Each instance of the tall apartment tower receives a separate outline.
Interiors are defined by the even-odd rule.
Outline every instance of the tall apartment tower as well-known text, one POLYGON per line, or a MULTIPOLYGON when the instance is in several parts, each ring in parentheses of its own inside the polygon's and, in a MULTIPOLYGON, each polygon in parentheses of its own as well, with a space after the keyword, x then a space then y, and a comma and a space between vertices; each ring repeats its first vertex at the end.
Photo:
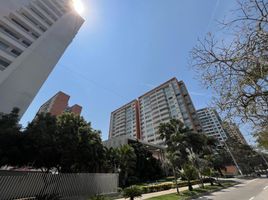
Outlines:
POLYGON ((123 135, 127 135, 137 137, 137 138, 147 142, 162 145, 164 144, 164 141, 159 138, 158 129, 160 123, 168 122, 171 119, 178 119, 182 121, 187 126, 191 129, 201 133, 202 129, 197 116, 196 111, 190 97, 185 85, 182 81, 178 81, 176 78, 172 78, 172 79, 164 83, 143 95, 138 98, 138 100, 135 100, 128 104, 112 112, 111 119, 110 131, 109 138, 123 135), (120 113, 126 113, 126 108, 132 110, 132 117, 130 117, 125 114, 120 113), (133 129, 125 129, 127 122, 133 125, 133 129), (136 131, 132 133, 130 130, 136 131), (135 115, 133 113, 136 113, 136 118, 135 115))
POLYGON ((211 108, 202 108, 204 109, 197 110, 197 114, 202 127, 204 133, 215 138, 219 141, 219 145, 223 145, 223 143, 227 138, 227 136, 223 126, 222 121, 219 115, 215 109, 211 108))
POLYGON ((81 106, 76 104, 72 106, 68 106, 68 102, 70 98, 70 96, 60 91, 41 106, 37 114, 45 113, 49 113, 52 115, 56 116, 60 115, 65 112, 71 112, 75 114, 80 115, 82 110, 82 108, 81 106))
POLYGON ((20 116, 22 116, 43 84, 74 37, 80 28, 84 21, 75 11, 72 0, 0 0, 0 95, 0 112, 9 113, 15 107, 20 108, 20 116))
POLYGON ((224 122, 223 125, 224 123, 224 128, 229 137, 230 137, 236 140, 242 144, 248 145, 248 144, 243 135, 238 127, 235 123, 224 122))
POLYGON ((139 115, 139 108, 138 101, 134 100, 129 103, 116 110, 111 113, 110 125, 109 138, 116 137, 124 135, 126 135, 130 137, 138 138, 140 139, 139 115))
POLYGON ((187 126, 191 129, 197 132, 201 132, 202 130, 193 104, 189 94, 185 85, 182 81, 178 81, 176 78, 172 78, 172 79, 164 83, 143 95, 138 98, 140 106, 140 118, 141 134, 142 140, 147 142, 152 143, 159 145, 163 145, 164 141, 159 138, 158 130, 159 124, 167 122, 173 119, 179 119, 187 126))

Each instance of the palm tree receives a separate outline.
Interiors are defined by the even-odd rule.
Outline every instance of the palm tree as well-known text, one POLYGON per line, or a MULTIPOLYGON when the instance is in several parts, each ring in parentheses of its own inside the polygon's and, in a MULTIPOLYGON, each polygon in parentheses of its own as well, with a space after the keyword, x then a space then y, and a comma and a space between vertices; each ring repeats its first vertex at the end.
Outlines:
MULTIPOLYGON (((177 180, 177 174, 184 164, 189 164, 190 163, 197 169, 202 186, 204 186, 202 181, 201 172, 202 163, 201 161, 205 159, 205 155, 212 153, 211 147, 215 146, 215 141, 209 138, 203 134, 194 132, 187 127, 180 121, 176 119, 172 119, 170 122, 161 124, 159 127, 159 133, 161 138, 164 139, 167 146, 167 150, 168 158, 172 166, 175 179, 175 183, 177 180)), ((177 191, 179 194, 178 186, 177 191)))
POLYGON ((178 182, 177 184, 179 170, 181 167, 181 165, 187 157, 184 156, 187 155, 187 154, 184 147, 183 146, 183 134, 187 132, 188 130, 181 121, 174 119, 173 119, 169 121, 171 122, 160 124, 159 129, 160 138, 164 140, 167 146, 167 157, 172 167, 176 186, 177 192, 179 195, 179 191, 178 182))
POLYGON ((134 150, 131 146, 127 145, 124 145, 119 148, 119 164, 120 172, 122 179, 122 186, 126 186, 127 181, 129 174, 133 172, 135 170, 136 162, 136 155, 134 150))
POLYGON ((196 168, 191 164, 193 163, 185 163, 182 167, 181 171, 180 169, 181 175, 181 176, 185 178, 187 180, 188 186, 189 191, 192 191, 193 189, 191 181, 192 180, 196 179, 198 177, 198 173, 196 168))

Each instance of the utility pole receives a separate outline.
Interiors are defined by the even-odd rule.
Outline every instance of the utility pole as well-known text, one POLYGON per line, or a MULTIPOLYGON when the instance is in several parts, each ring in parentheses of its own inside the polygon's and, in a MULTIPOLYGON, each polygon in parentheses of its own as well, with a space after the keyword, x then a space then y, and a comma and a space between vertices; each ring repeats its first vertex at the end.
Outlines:
POLYGON ((227 151, 230 155, 235 165, 238 170, 238 172, 241 173, 239 174, 243 176, 243 174, 234 156, 228 146, 226 142, 224 140, 224 144, 226 147, 227 151))

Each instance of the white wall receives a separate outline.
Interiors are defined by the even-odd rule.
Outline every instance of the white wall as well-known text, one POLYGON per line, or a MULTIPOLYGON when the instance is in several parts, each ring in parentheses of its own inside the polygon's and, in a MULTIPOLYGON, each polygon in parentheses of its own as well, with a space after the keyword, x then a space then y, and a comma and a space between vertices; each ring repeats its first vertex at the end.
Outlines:
POLYGON ((6 16, 11 12, 17 10, 23 6, 27 5, 28 3, 29 5, 30 0, 0 0, 0 17, 5 16, 6 16))
MULTIPOLYGON (((0 112, 8 113, 15 107, 21 108, 20 116, 22 116, 29 106, 33 99, 64 52, 74 37, 84 21, 80 16, 73 12, 65 15, 52 25, 52 27, 46 32, 28 48, 5 70, 1 72, 0 81, 0 112)), ((0 12, 2 16, 3 4, 10 6, 9 8, 13 8, 17 7, 14 2, 30 2, 26 0, 0 0, 0 12), (7 1, 11 1, 8 3, 3 3, 7 1)))

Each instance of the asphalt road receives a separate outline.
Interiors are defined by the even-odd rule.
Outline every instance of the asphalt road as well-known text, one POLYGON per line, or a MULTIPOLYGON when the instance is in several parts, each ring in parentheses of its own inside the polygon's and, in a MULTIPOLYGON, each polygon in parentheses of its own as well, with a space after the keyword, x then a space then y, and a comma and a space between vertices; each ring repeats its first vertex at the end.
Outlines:
POLYGON ((218 192, 211 193, 210 195, 204 196, 197 199, 195 200, 268 200, 268 178, 258 178, 260 179, 246 180, 242 181, 241 184, 237 185, 233 187, 222 190, 218 192))

